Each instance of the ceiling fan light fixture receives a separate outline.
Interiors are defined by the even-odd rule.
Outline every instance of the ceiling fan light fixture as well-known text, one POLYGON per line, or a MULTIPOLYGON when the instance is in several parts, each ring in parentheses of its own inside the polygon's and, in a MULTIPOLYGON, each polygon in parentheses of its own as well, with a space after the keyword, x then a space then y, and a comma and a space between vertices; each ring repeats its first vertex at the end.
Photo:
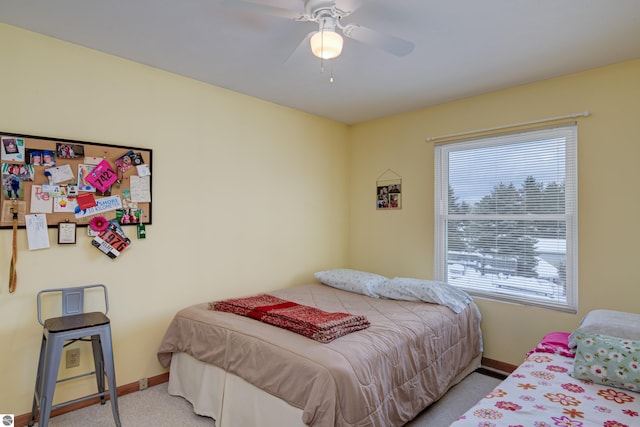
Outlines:
POLYGON ((334 31, 330 30, 323 30, 315 33, 310 39, 310 44, 312 52, 316 57, 324 59, 332 59, 337 57, 341 54, 343 46, 343 39, 341 35, 334 31))

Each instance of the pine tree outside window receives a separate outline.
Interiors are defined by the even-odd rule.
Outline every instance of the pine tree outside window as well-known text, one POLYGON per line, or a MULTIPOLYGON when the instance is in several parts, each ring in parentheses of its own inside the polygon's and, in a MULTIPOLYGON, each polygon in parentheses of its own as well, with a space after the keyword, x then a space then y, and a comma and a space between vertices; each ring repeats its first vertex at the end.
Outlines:
POLYGON ((474 296, 544 307, 573 312, 577 311, 577 127, 573 124, 437 144, 435 150, 435 278, 461 288, 474 296))

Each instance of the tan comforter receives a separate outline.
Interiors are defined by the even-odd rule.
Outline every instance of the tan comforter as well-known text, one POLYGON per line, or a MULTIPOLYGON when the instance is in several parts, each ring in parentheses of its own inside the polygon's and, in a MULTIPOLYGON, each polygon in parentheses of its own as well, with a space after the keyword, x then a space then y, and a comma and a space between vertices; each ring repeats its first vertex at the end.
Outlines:
POLYGON ((294 406, 303 410, 303 422, 314 427, 345 426, 401 426, 445 393, 454 379, 481 352, 480 313, 473 303, 458 315, 447 307, 431 304, 378 299, 336 289, 320 284, 311 284, 269 292, 281 298, 328 311, 338 311, 365 315, 372 324, 369 328, 343 336, 329 343, 320 343, 289 331, 238 315, 208 310, 205 303, 186 308, 178 312, 169 327, 158 351, 158 359, 165 368, 169 366, 172 352, 185 352, 202 361, 222 368, 294 406))

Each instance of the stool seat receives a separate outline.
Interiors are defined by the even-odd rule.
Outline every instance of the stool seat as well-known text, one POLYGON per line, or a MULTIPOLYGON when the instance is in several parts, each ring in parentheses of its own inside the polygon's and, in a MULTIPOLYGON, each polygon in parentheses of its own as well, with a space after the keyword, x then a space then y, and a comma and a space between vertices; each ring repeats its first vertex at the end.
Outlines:
POLYGON ((99 312, 81 313, 80 314, 58 317, 45 320, 44 327, 50 333, 55 333, 68 331, 102 325, 110 323, 110 319, 103 313, 99 312))
POLYGON ((119 415, 111 335, 110 320, 107 316, 108 308, 108 296, 106 286, 99 284, 69 288, 47 289, 39 292, 37 297, 38 313, 38 321, 43 327, 42 339, 31 417, 28 425, 33 426, 39 411, 38 427, 47 427, 52 410, 94 398, 100 398, 102 404, 106 404, 106 395, 110 397, 112 412, 116 426, 121 427, 119 415), (66 346, 77 341, 87 341, 91 342, 95 371, 58 380, 58 371, 62 358, 62 354, 66 346), (53 405, 56 383, 91 375, 95 375, 98 392, 92 395, 53 405), (42 321, 41 298, 50 294, 60 294, 62 298, 62 316, 52 317, 42 321), (104 312, 95 311, 84 313, 85 291, 100 287, 104 295, 104 312))

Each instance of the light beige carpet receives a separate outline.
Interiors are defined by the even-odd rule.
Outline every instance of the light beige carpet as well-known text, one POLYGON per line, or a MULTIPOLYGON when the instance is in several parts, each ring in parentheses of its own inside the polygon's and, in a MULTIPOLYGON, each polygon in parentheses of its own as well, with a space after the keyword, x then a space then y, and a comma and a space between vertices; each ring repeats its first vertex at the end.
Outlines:
POLYGON ((485 375, 478 373, 472 373, 461 382, 449 390, 445 396, 426 409, 413 420, 405 425, 405 427, 447 427, 465 412, 495 388, 502 380, 494 377, 485 375))
MULTIPOLYGON (((170 396, 167 391, 167 382, 144 390, 123 396, 119 400, 120 416, 123 427, 215 427, 214 420, 194 414, 190 403, 180 397, 170 396)), ((469 408, 499 384, 501 380, 478 373, 473 373, 453 388, 441 399, 422 413, 404 427, 447 427, 469 408)), ((49 427, 111 427, 115 426, 109 401, 104 405, 98 404, 52 418, 49 423, 49 427)), ((252 427, 250 426, 232 426, 236 427, 252 427)))

